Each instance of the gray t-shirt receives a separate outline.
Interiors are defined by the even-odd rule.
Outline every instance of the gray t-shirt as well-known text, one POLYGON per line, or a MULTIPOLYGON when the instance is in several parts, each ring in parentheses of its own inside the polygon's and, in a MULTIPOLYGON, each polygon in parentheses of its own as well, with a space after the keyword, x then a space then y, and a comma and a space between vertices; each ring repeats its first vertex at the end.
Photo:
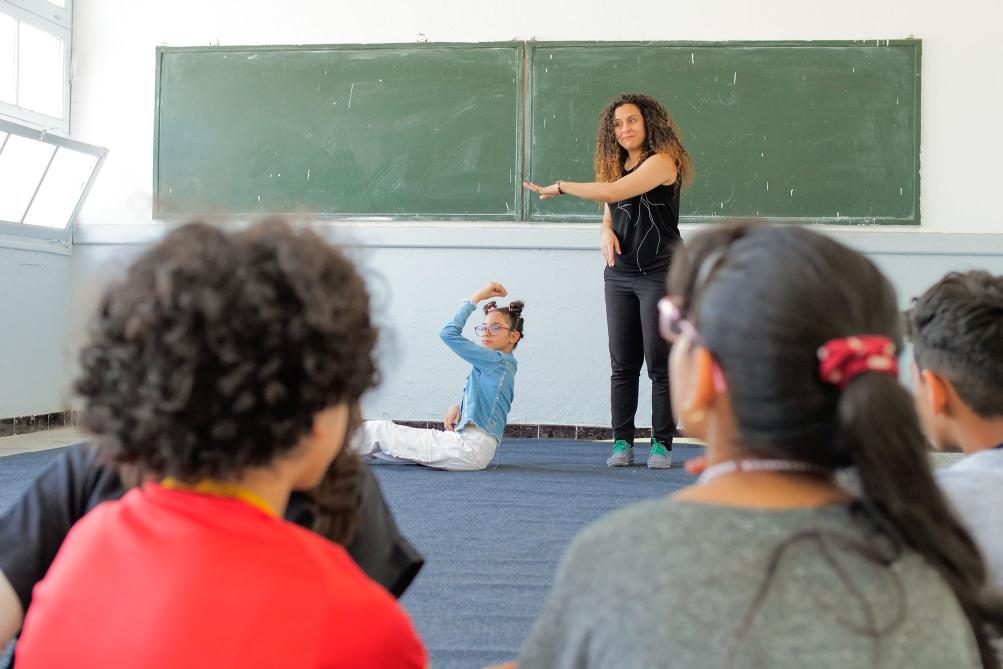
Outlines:
POLYGON ((952 466, 936 472, 939 484, 961 519, 972 533, 982 552, 989 572, 990 580, 1003 589, 1003 488, 1003 448, 975 452, 962 459, 952 466))
POLYGON ((603 668, 610 669, 706 668, 841 669, 864 667, 924 669, 960 669, 981 667, 972 631, 949 587, 927 563, 914 553, 898 554, 886 540, 868 530, 868 523, 847 507, 762 511, 662 500, 641 502, 609 515, 587 528, 573 541, 561 563, 552 592, 522 652, 519 669, 603 668), (885 566, 862 556, 847 544, 877 547, 885 566), (793 537, 802 537, 783 550, 767 585, 768 567, 778 548, 793 537), (883 632, 875 637, 865 630, 877 627, 883 632), (751 608, 764 588, 758 609, 751 608))

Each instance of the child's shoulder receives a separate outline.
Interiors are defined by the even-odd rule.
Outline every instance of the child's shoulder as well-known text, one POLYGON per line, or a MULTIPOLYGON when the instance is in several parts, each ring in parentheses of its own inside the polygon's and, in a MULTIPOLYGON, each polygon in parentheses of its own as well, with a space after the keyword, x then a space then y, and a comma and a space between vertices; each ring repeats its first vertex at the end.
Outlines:
POLYGON ((309 586, 305 590, 322 601, 326 608, 327 624, 335 629, 350 630, 356 640, 347 651, 343 643, 335 643, 329 647, 335 658, 344 661, 349 655, 351 666, 368 667, 398 666, 405 667, 426 667, 427 660, 424 648, 407 615, 390 593, 369 577, 352 559, 344 548, 306 529, 290 523, 284 523, 284 527, 303 552, 307 567, 292 577, 299 583, 309 586))
POLYGON ((500 367, 512 370, 516 370, 518 366, 518 361, 512 353, 508 352, 499 351, 499 358, 498 362, 500 367))
POLYGON ((307 529, 289 521, 282 520, 281 526, 288 540, 302 551, 304 557, 318 568, 325 571, 331 569, 350 578, 365 578, 365 574, 354 562, 343 547, 307 529))

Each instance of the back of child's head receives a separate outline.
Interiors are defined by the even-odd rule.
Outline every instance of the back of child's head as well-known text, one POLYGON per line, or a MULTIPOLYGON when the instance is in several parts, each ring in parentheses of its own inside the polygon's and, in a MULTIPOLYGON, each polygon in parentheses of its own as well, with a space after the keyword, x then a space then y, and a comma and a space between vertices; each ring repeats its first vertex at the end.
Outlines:
POLYGON ((372 351, 378 335, 370 320, 368 296, 363 281, 347 257, 315 233, 274 218, 233 233, 198 222, 176 230, 133 263, 124 278, 110 286, 99 305, 88 344, 81 352, 82 373, 75 387, 86 403, 85 424, 108 459, 150 477, 173 477, 182 481, 235 478, 248 467, 266 466, 290 451, 312 430, 315 413, 343 402, 353 406, 378 377, 372 351))
MULTIPOLYGON (((854 335, 883 335, 899 346, 901 337, 896 299, 892 286, 869 259, 828 237, 800 227, 778 227, 743 223, 718 227, 695 237, 671 269, 670 292, 682 298, 682 305, 727 377, 730 398, 744 445, 766 457, 792 458, 831 467, 851 464, 855 450, 866 446, 849 438, 852 426, 843 423, 841 412, 859 419, 863 415, 856 405, 883 406, 896 418, 920 431, 908 396, 892 375, 864 373, 843 391, 819 377, 818 349, 829 340, 854 335), (893 395, 901 406, 887 406, 893 395)), ((866 449, 877 447, 871 439, 866 449)))
POLYGON ((491 301, 485 304, 483 308, 484 313, 487 314, 494 312, 505 314, 509 321, 509 326, 514 332, 518 332, 520 336, 513 348, 517 347, 525 336, 524 331, 524 319, 522 315, 525 303, 517 300, 504 307, 498 307, 496 301, 491 301))
POLYGON ((899 348, 901 319, 892 285, 868 258, 828 237, 801 227, 743 223, 720 226, 695 236, 671 268, 669 288, 724 374, 742 449, 753 456, 798 460, 832 470, 851 465, 856 467, 862 487, 861 505, 880 523, 894 528, 891 535, 923 555, 950 585, 973 624, 984 659, 990 655, 984 624, 1003 622, 1001 603, 984 589, 986 570, 971 538, 951 514, 932 477, 927 459, 928 449, 910 396, 893 373, 861 373, 842 387, 820 375, 820 349, 830 341, 865 335, 884 337, 899 348))
POLYGON ((954 387, 962 401, 978 415, 984 418, 1003 416, 1003 276, 996 276, 984 271, 973 271, 965 273, 949 273, 916 300, 908 315, 908 326, 917 365, 923 369, 929 369, 947 378, 954 387))

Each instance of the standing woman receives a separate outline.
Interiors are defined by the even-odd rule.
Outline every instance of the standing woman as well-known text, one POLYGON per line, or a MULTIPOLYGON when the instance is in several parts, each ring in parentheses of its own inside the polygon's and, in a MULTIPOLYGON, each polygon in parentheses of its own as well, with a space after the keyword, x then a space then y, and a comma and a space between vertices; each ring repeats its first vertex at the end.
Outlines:
POLYGON ((680 190, 691 182, 694 164, 680 140, 677 126, 662 105, 652 97, 639 94, 618 95, 600 113, 594 161, 597 182, 581 183, 559 180, 546 188, 528 182, 523 185, 540 194, 541 200, 567 194, 605 204, 601 233, 601 249, 605 262, 605 298, 611 368, 611 407, 614 444, 606 465, 613 467, 633 465, 634 419, 637 408, 640 369, 645 361, 652 384, 652 435, 647 467, 659 469, 670 468, 674 423, 671 417, 666 343, 659 335, 657 303, 662 295, 673 252, 682 240, 678 228, 680 190))

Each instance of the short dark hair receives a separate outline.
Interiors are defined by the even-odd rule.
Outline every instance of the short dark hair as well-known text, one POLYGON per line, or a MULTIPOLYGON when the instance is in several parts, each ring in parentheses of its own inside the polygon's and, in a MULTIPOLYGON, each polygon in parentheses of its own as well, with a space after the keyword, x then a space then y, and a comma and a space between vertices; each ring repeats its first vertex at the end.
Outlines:
POLYGON ((913 344, 916 363, 922 369, 928 369, 947 378, 954 387, 962 401, 978 415, 987 418, 1003 415, 1003 276, 996 276, 984 271, 971 271, 965 273, 953 272, 946 275, 915 300, 907 315, 908 332, 913 344))
POLYGON ((235 232, 197 222, 177 229, 133 263, 124 278, 111 285, 101 301, 92 325, 91 339, 81 352, 82 373, 74 387, 86 402, 84 421, 104 455, 115 464, 128 466, 143 476, 170 476, 185 481, 234 478, 249 467, 266 465, 294 448, 312 428, 314 415, 343 401, 352 405, 378 380, 373 351, 378 334, 370 319, 368 295, 361 277, 345 255, 309 229, 272 218, 235 232))

